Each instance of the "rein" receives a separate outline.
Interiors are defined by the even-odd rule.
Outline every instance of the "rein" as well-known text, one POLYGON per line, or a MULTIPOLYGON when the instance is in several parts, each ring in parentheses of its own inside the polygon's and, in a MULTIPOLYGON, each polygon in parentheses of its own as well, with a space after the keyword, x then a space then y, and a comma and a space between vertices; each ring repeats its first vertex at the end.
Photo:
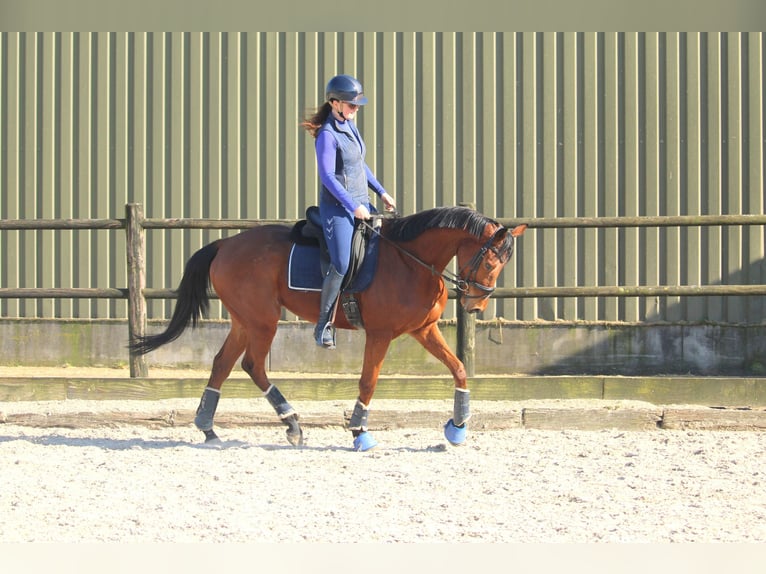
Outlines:
MULTIPOLYGON (((447 270, 440 272, 432 265, 428 264, 393 241, 380 234, 380 228, 370 225, 367 221, 363 221, 364 225, 399 251, 430 271, 432 275, 439 276, 444 280, 454 285, 457 291, 467 298, 485 299, 491 296, 496 288, 483 285, 475 280, 464 279, 460 276, 465 269, 470 267, 470 274, 474 275, 488 251, 492 251, 502 261, 505 256, 492 246, 496 237, 504 228, 498 228, 495 232, 464 267, 459 270, 457 274, 447 270), (467 295, 470 285, 481 291, 484 295, 472 296, 467 295)), ((387 216, 372 214, 372 219, 383 219, 387 216)), ((512 255, 512 247, 505 260, 507 261, 512 255)), ((394 217, 398 216, 395 212, 394 217)))

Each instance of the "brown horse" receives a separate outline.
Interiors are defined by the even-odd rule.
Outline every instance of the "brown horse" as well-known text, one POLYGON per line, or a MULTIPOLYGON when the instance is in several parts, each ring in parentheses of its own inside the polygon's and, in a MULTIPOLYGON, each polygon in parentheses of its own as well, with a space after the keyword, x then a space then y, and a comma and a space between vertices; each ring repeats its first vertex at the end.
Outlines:
MULTIPOLYGON (((381 226, 377 269, 369 287, 356 294, 366 336, 363 366, 359 383, 359 395, 348 427, 353 433, 355 450, 368 450, 377 444, 367 430, 369 406, 390 341, 407 332, 450 370, 455 383, 454 415, 443 428, 449 443, 460 444, 465 441, 466 423, 470 415, 466 374, 463 363, 450 350, 437 324, 449 298, 445 280, 456 285, 460 303, 468 313, 484 311, 499 275, 513 253, 514 238, 524 232, 525 224, 511 230, 471 209, 458 207, 430 209, 410 216, 384 220, 381 226), (457 257, 457 276, 445 270, 453 257, 457 257)), ((219 441, 212 427, 221 387, 239 357, 244 353, 241 365, 286 424, 288 441, 294 445, 304 444, 297 413, 269 380, 264 366, 284 307, 311 323, 318 319, 320 293, 289 288, 287 266, 293 241, 288 225, 263 225, 205 245, 189 259, 177 291, 178 301, 166 331, 132 341, 131 350, 142 355, 178 338, 190 323, 194 326, 209 305, 208 290, 211 283, 231 317, 231 329, 214 360, 210 377, 198 408, 194 424, 206 434, 206 441, 219 441)), ((340 329, 354 328, 339 310, 334 323, 340 329)))

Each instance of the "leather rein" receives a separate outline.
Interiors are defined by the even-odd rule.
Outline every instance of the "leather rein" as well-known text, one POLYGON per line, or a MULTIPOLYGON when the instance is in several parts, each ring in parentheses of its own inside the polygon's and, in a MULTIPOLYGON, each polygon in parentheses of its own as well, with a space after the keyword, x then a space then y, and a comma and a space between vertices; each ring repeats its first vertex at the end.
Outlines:
MULTIPOLYGON (((439 276, 444 280, 454 285, 457 291, 467 299, 487 299, 495 291, 495 287, 488 287, 478 282, 475 277, 481 263, 490 251, 503 263, 507 262, 512 256, 514 245, 513 236, 511 240, 510 248, 502 251, 492 246, 496 239, 502 232, 507 231, 504 227, 500 226, 476 253, 467 264, 460 269, 457 274, 447 270, 440 272, 432 265, 428 264, 393 241, 382 235, 379 227, 374 227, 364 220, 367 227, 402 253, 430 271, 432 275, 439 276), (482 295, 467 295, 471 286, 480 291, 482 295), (468 269, 468 279, 463 279, 463 272, 468 269)), ((372 218, 385 219, 384 215, 373 214, 372 218)))

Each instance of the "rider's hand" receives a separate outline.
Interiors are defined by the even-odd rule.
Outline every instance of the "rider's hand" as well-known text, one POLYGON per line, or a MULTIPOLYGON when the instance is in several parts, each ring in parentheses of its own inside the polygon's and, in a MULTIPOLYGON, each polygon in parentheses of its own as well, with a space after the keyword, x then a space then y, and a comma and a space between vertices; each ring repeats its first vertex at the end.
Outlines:
POLYGON ((396 203, 393 197, 386 192, 380 197, 384 203, 386 211, 393 212, 396 208, 396 203))
POLYGON ((365 220, 372 218, 368 209, 365 205, 360 205, 355 209, 353 214, 355 218, 365 220))

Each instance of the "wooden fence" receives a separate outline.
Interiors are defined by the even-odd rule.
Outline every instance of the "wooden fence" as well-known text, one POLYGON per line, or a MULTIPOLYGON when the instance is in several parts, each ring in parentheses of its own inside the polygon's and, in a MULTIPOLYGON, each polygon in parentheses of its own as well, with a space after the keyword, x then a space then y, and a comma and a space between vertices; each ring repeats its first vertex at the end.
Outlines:
MULTIPOLYGON (((127 299, 129 339, 146 334, 146 299, 172 299, 177 296, 174 289, 146 287, 145 229, 245 229, 259 225, 278 223, 295 223, 291 220, 214 219, 176 218, 169 219, 145 218, 142 204, 127 204, 125 219, 62 219, 0 220, 0 230, 72 230, 125 229, 127 236, 127 256, 128 286, 124 288, 0 288, 0 298, 40 299, 47 298, 88 298, 127 299)), ((766 295, 766 285, 675 285, 671 286, 578 286, 498 288, 491 296, 501 298, 701 296, 766 295)), ((510 227, 524 223, 531 229, 564 228, 675 227, 701 226, 766 225, 766 215, 698 215, 692 216, 589 217, 538 218, 533 220, 499 219, 500 224, 510 227)), ((457 317, 457 354, 464 363, 469 376, 474 376, 475 317, 459 310, 457 317)), ((130 354, 130 377, 139 378, 149 376, 145 357, 130 354)))

